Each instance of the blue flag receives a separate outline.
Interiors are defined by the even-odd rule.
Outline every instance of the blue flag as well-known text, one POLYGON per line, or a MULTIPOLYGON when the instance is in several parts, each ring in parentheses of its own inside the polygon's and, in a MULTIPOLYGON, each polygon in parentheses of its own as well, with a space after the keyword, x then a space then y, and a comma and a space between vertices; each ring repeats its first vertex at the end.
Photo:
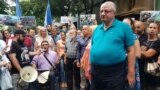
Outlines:
POLYGON ((21 8, 19 4, 19 0, 16 0, 16 15, 19 19, 22 15, 22 12, 21 8))
POLYGON ((45 28, 47 25, 52 25, 52 17, 51 13, 50 4, 49 0, 48 0, 48 4, 46 10, 45 17, 44 24, 45 28))

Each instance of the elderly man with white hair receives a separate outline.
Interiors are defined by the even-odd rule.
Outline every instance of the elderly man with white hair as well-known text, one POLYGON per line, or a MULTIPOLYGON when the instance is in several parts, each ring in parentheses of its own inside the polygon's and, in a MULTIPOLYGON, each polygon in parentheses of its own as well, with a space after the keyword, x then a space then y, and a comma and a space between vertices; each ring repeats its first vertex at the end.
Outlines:
POLYGON ((135 81, 135 70, 134 66, 135 61, 134 42, 134 37, 131 29, 130 26, 116 19, 115 20, 116 6, 112 1, 107 1, 101 5, 100 10, 100 18, 102 22, 94 31, 93 33, 92 40, 91 44, 92 44, 90 53, 91 71, 91 90, 125 90, 125 87, 126 77, 129 85, 133 86, 135 81), (128 72, 127 70, 128 67, 128 72))

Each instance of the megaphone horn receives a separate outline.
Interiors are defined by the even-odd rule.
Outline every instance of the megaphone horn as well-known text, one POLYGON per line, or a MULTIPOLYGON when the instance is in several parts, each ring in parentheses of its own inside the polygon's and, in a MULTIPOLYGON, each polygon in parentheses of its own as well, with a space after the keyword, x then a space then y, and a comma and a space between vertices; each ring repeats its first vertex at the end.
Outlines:
POLYGON ((21 78, 18 82, 20 86, 24 86, 28 83, 34 82, 37 78, 38 77, 38 73, 36 69, 30 66, 25 66, 27 67, 22 68, 20 72, 20 76, 21 78))
POLYGON ((42 84, 46 83, 48 80, 49 75, 50 71, 46 71, 42 73, 38 76, 38 82, 42 84))

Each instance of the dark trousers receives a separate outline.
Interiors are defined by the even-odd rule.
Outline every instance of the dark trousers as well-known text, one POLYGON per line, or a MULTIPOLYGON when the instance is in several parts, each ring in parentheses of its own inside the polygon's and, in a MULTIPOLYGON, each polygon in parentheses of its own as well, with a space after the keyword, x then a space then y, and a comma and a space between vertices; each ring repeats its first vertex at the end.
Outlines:
POLYGON ((80 89, 80 67, 79 69, 76 65, 76 63, 74 63, 75 58, 67 58, 66 63, 66 72, 67 80, 68 90, 73 90, 73 80, 74 80, 75 86, 74 88, 78 90, 80 89), (73 78, 74 76, 74 79, 73 78))
POLYGON ((121 62, 123 63, 114 64, 116 65, 107 66, 93 65, 92 63, 91 68, 91 90, 125 90, 126 74, 126 62, 121 62))
MULTIPOLYGON (((55 73, 50 74, 48 78, 48 81, 44 84, 40 84, 36 79, 36 81, 29 84, 29 90, 59 90, 57 87, 56 83, 57 81, 57 76, 58 78, 57 73, 59 72, 55 71, 55 73)), ((38 72, 40 73, 44 72, 42 71, 38 72)))

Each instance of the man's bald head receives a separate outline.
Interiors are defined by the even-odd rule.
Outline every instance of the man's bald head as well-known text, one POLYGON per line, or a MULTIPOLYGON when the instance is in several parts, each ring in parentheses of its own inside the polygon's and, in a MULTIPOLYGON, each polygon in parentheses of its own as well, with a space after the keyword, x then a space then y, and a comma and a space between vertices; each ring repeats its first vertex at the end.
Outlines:
POLYGON ((108 1, 104 2, 101 6, 101 8, 105 6, 107 7, 115 12, 116 12, 116 6, 114 2, 110 1, 108 1))
POLYGON ((145 31, 145 27, 143 22, 139 21, 135 21, 135 33, 137 33, 139 35, 143 34, 145 31))

